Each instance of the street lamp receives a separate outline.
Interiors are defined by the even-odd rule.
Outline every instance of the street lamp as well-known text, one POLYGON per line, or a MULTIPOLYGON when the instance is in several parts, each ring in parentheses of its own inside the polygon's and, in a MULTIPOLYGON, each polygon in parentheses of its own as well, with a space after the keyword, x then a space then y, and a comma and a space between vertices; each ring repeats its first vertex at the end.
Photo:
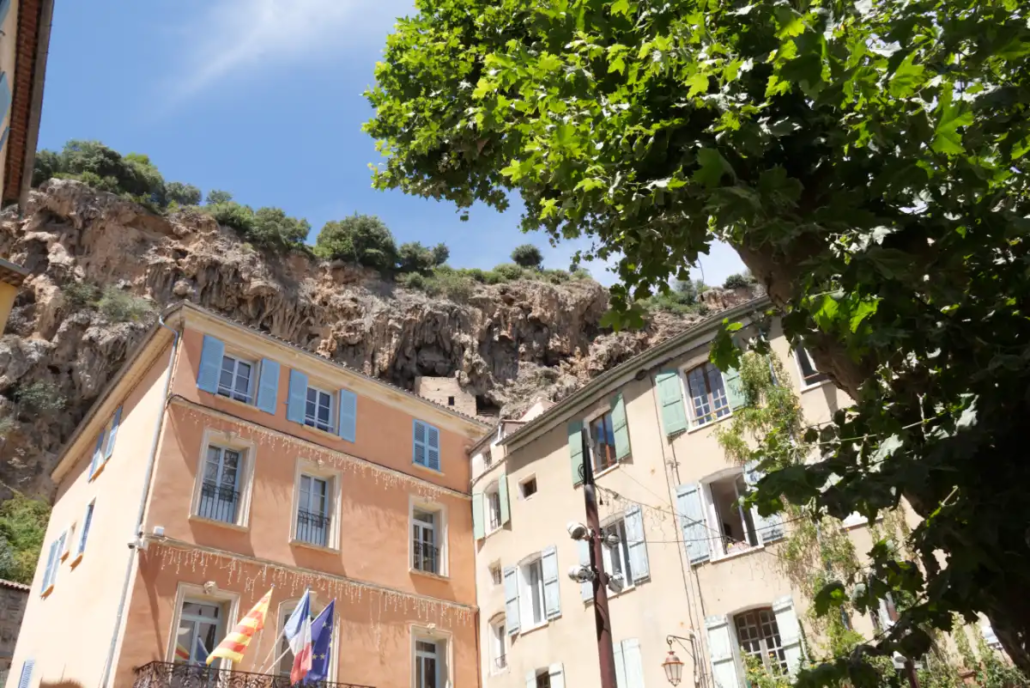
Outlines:
POLYGON ((662 666, 668 681, 673 686, 677 686, 680 684, 682 677, 683 663, 671 648, 662 666))

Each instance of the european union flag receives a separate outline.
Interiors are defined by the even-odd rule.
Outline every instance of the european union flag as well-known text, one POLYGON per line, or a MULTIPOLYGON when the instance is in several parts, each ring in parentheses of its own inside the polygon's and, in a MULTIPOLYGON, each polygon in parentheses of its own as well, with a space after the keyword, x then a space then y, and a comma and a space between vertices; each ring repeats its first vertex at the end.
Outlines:
POLYGON ((308 684, 328 680, 330 672, 331 652, 331 645, 334 623, 334 612, 335 600, 333 600, 311 624, 312 642, 312 661, 311 668, 301 683, 308 684))

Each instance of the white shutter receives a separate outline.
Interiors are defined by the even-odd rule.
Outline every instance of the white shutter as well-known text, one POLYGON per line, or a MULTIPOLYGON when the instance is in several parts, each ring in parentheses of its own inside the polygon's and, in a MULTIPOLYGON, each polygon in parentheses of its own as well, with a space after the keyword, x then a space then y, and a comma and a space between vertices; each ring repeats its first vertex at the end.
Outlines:
POLYGON ((561 616, 560 597, 560 586, 556 547, 552 546, 541 552, 541 565, 543 577, 545 611, 547 620, 555 619, 561 616))
MULTIPOLYGON (((773 514, 764 517, 759 514, 757 508, 752 508, 751 511, 756 532, 760 544, 765 544, 777 541, 784 537, 784 528, 780 514, 773 514)), ((753 490, 763 475, 757 468, 757 461, 751 461, 745 468, 744 473, 745 481, 749 490, 753 490)))
POLYGON ((789 674, 795 675, 803 660, 803 649, 801 641, 801 628, 794 609, 792 597, 788 595, 777 599, 773 603, 773 612, 775 616, 781 640, 781 646, 785 654, 789 674))
POLYGON ((625 665, 626 679, 625 688, 644 688, 643 669, 643 664, 639 640, 635 638, 625 640, 621 643, 625 665))
POLYGON ((625 528, 631 569, 634 581, 626 581, 626 584, 642 582, 650 578, 648 556, 646 546, 643 521, 641 507, 635 506, 626 512, 625 519, 625 528))
POLYGON ((560 663, 557 663, 550 665, 549 670, 550 684, 551 688, 565 688, 565 682, 563 669, 563 665, 560 663))
POLYGON ((729 618, 724 616, 710 616, 705 619, 713 680, 715 688, 739 688, 740 684, 734 650, 735 638, 730 628, 729 618))
POLYGON ((536 679, 536 671, 531 671, 526 674, 525 680, 526 684, 526 688, 536 688, 537 684, 536 679))
POLYGON ((615 666, 616 680, 616 688, 627 688, 625 661, 622 644, 620 643, 613 643, 614 662, 615 666))
POLYGON ((681 529, 686 551, 691 564, 695 564, 709 559, 709 534, 701 502, 700 484, 685 484, 677 487, 677 509, 681 523, 681 529))
POLYGON ((518 633, 520 628, 519 607, 518 581, 517 568, 510 567, 504 570, 503 577, 506 604, 505 608, 506 614, 506 627, 509 636, 513 636, 518 633))

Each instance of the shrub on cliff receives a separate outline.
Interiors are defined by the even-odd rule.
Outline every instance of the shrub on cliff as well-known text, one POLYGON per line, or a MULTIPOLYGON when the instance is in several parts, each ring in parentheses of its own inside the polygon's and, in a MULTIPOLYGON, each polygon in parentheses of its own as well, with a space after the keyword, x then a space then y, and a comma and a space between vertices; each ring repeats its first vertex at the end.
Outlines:
POLYGON ((50 507, 44 501, 30 498, 16 492, 9 500, 0 503, 0 578, 31 585, 35 568, 43 542, 50 513, 50 507))
POLYGON ((728 289, 746 288, 755 283, 755 280, 749 271, 744 273, 738 273, 729 275, 724 282, 723 288, 728 289))
POLYGON ((102 294, 96 304, 99 311, 112 322, 140 322, 155 312, 155 306, 151 301, 120 289, 112 285, 109 285, 103 289, 102 294))
POLYGON ((531 244, 524 244, 515 248, 512 252, 510 257, 514 263, 525 268, 540 268, 543 258, 542 254, 539 248, 531 244))
POLYGON ((321 230, 316 240, 315 252, 318 257, 351 261, 378 270, 383 273, 390 273, 394 270, 398 257, 398 252, 391 232, 382 220, 375 216, 355 214, 339 221, 329 221, 321 230))
POLYGON ((433 268, 444 264, 449 256, 449 249, 445 244, 441 243, 434 247, 423 246, 420 242, 409 242, 399 246, 397 270, 402 273, 411 273, 415 272, 425 274, 432 270, 433 268))
POLYGON ((44 380, 40 380, 35 382, 16 388, 13 394, 14 399, 22 410, 32 413, 54 413, 63 409, 66 403, 66 399, 57 386, 52 382, 44 380))

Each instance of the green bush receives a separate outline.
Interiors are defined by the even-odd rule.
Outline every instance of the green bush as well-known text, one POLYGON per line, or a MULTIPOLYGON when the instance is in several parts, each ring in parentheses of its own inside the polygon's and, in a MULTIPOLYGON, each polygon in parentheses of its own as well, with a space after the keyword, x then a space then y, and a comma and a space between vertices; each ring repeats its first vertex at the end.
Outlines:
POLYGON ((728 289, 732 289, 747 288, 755 282, 750 273, 736 273, 727 277, 723 284, 723 288, 728 289))
POLYGON ((424 246, 419 242, 409 242, 399 246, 397 270, 402 273, 410 273, 415 272, 426 274, 435 267, 443 265, 449 256, 449 250, 446 245, 442 243, 432 248, 424 246))
POLYGON ((467 268, 459 270, 460 273, 466 276, 470 279, 478 283, 487 283, 487 273, 478 268, 467 268))
POLYGON ((155 312, 155 307, 149 300, 142 298, 112 286, 106 286, 103 291, 102 295, 97 303, 98 310, 112 322, 140 322, 155 312))
POLYGON ((495 266, 493 272, 497 273, 502 279, 502 281, 515 281, 521 279, 525 276, 525 270, 517 264, 510 263, 506 263, 495 266))
POLYGON ((426 278, 421 274, 416 272, 399 275, 397 279, 398 283, 407 288, 415 290, 426 290, 426 278))
POLYGON ((581 280, 592 279, 592 276, 588 269, 582 268, 576 268, 571 274, 571 279, 576 280, 581 280))
POLYGON ((63 410, 67 401, 55 383, 48 381, 37 381, 16 389, 13 396, 16 402, 25 409, 39 413, 51 413, 63 410))
POLYGON ((388 228, 378 217, 356 214, 339 221, 329 221, 321 230, 316 240, 315 253, 321 258, 347 260, 378 270, 382 273, 391 273, 397 262, 397 251, 392 234, 388 228))
POLYGON ((184 184, 180 182, 171 182, 166 185, 165 189, 167 201, 170 207, 173 203, 179 206, 194 206, 201 204, 202 194, 198 187, 188 184, 184 184))
POLYGON ((50 514, 50 507, 44 501, 30 498, 15 492, 12 498, 0 503, 0 578, 27 584, 32 582, 36 564, 42 547, 50 514))
POLYGON ((233 228, 245 236, 249 236, 254 229, 255 221, 254 211, 248 206, 244 206, 232 201, 205 205, 203 210, 214 218, 219 224, 233 228))
POLYGON ((205 203, 210 206, 228 203, 233 200, 232 194, 223 190, 212 190, 208 192, 205 203))
POLYGON ((535 246, 531 244, 524 244, 515 248, 512 252, 510 257, 514 263, 525 268, 540 268, 543 258, 541 251, 535 246))
POLYGON ((77 309, 91 308, 95 306, 100 296, 100 291, 98 287, 90 283, 86 282, 69 281, 62 285, 61 290, 67 303, 71 306, 77 309))
POLYGON ((425 280, 425 291, 432 296, 443 296, 457 302, 464 302, 471 296, 474 290, 474 282, 468 277, 452 270, 438 270, 425 280))
POLYGON ((281 208, 265 207, 258 210, 255 214, 252 229, 244 236, 255 244, 274 248, 287 249, 303 243, 310 232, 310 224, 304 219, 289 217, 281 208))

